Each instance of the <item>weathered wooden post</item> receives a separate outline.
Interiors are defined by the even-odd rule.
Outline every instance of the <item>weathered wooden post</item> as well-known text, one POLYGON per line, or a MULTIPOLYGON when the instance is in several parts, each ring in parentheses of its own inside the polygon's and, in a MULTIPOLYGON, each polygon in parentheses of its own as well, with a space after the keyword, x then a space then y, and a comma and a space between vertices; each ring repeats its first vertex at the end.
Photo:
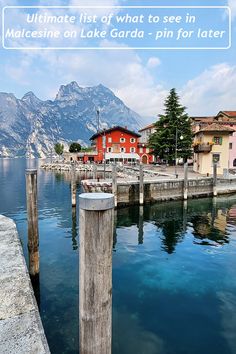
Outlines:
POLYGON ((139 217, 138 234, 138 242, 139 244, 143 244, 144 236, 144 208, 145 207, 141 206, 139 208, 139 217))
POLYGON ((93 169, 93 179, 96 180, 97 176, 97 166, 94 162, 93 169))
POLYGON ((187 200, 188 198, 188 163, 185 163, 184 166, 184 200, 187 200))
POLYGON ((140 162, 139 178, 139 204, 142 205, 144 204, 144 175, 143 166, 140 162))
POLYGON ((37 196, 37 170, 33 169, 26 169, 26 186, 27 208, 28 230, 28 240, 29 262, 29 272, 31 276, 35 276, 39 274, 39 242, 38 219, 37 196))
POLYGON ((112 192, 114 196, 115 207, 117 207, 117 170, 116 165, 113 165, 112 168, 112 192))
POLYGON ((88 193, 79 195, 80 205, 80 251, 79 274, 79 282, 80 286, 79 295, 79 308, 80 354, 111 354, 112 317, 112 258, 113 236, 114 214, 114 195, 106 193, 88 193))
POLYGON ((76 196, 77 192, 76 175, 76 169, 74 164, 72 164, 71 167, 71 199, 72 207, 76 207, 76 196))
POLYGON ((187 200, 184 200, 183 205, 183 231, 186 232, 187 228, 187 215, 188 215, 187 211, 188 207, 188 203, 187 200))
POLYGON ((217 163, 214 163, 213 166, 213 196, 216 197, 217 195, 217 163))

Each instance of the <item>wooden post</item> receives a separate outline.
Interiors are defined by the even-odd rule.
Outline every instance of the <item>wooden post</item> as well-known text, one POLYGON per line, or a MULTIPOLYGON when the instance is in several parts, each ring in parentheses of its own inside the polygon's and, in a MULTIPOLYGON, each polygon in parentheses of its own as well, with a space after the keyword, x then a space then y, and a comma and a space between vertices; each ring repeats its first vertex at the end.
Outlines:
POLYGON ((111 354, 112 320, 112 258, 113 236, 114 214, 114 195, 106 193, 88 193, 79 195, 80 205, 80 250, 79 273, 79 282, 80 286, 79 295, 79 322, 80 354, 111 354))
POLYGON ((187 228, 187 214, 188 216, 187 212, 188 204, 187 200, 184 200, 183 205, 183 231, 186 232, 187 228))
POLYGON ((185 163, 184 166, 184 200, 187 200, 188 198, 188 163, 185 163))
POLYGON ((143 165, 141 164, 140 163, 139 179, 139 201, 140 205, 143 205, 144 203, 144 176, 143 165))
POLYGON ((114 196, 115 203, 115 207, 117 207, 117 170, 116 165, 113 165, 112 168, 112 192, 114 196))
POLYGON ((96 180, 97 176, 97 166, 94 162, 93 169, 93 179, 96 180))
POLYGON ((77 192, 76 175, 75 166, 73 165, 71 165, 71 199, 72 207, 76 207, 76 196, 77 192))
POLYGON ((39 274, 39 243, 38 220, 37 197, 37 170, 27 169, 26 172, 26 186, 27 208, 28 230, 28 240, 29 262, 29 272, 31 276, 35 276, 39 274))
POLYGON ((143 244, 144 236, 144 208, 145 207, 141 206, 139 208, 139 216, 138 233, 138 244, 143 244))
POLYGON ((213 166, 213 196, 216 197, 217 195, 217 163, 214 163, 213 166))

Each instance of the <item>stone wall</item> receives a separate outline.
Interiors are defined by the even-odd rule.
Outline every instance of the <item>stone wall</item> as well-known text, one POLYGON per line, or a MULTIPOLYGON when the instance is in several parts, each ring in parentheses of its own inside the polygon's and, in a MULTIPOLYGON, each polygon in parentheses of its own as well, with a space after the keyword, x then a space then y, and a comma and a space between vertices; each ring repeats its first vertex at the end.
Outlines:
MULTIPOLYGON (((150 203, 158 201, 179 200, 183 199, 184 191, 184 179, 175 180, 171 179, 169 180, 145 181, 144 184, 144 203, 150 203)), ((126 182, 118 180, 118 206, 137 204, 139 203, 139 181, 128 181, 126 182)), ((192 198, 212 196, 213 194, 213 178, 200 178, 198 179, 189 179, 188 184, 188 198, 192 198)), ((94 192, 105 192, 112 193, 112 185, 111 181, 105 181, 97 182, 93 180, 82 181, 82 184, 84 191, 89 193, 94 192)), ((218 194, 236 193, 236 178, 233 179, 218 179, 218 187, 217 185, 218 194)))
POLYGON ((10 353, 19 354, 48 354, 50 353, 34 295, 24 258, 21 245, 15 225, 12 220, 0 215, 0 305, 0 354, 6 354, 10 353))

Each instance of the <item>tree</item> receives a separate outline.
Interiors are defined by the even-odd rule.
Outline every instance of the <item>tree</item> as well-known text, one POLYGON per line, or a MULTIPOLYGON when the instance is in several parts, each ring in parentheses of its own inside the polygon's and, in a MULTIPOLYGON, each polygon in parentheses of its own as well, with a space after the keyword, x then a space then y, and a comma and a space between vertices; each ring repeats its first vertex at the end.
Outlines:
POLYGON ((64 151, 64 145, 59 143, 57 143, 54 145, 54 149, 57 155, 62 155, 64 151))
POLYGON ((74 153, 82 151, 81 150, 81 145, 78 143, 74 142, 72 143, 71 144, 69 150, 70 153, 74 153))
POLYGON ((150 136, 149 141, 149 146, 153 151, 154 155, 159 157, 159 158, 168 160, 172 165, 175 161, 176 157, 176 149, 177 151, 177 158, 183 158, 185 161, 192 156, 192 146, 193 136, 190 119, 186 112, 186 107, 182 106, 179 102, 179 97, 177 94, 175 89, 173 88, 165 101, 165 111, 163 115, 159 115, 159 120, 155 124, 156 131, 150 136))

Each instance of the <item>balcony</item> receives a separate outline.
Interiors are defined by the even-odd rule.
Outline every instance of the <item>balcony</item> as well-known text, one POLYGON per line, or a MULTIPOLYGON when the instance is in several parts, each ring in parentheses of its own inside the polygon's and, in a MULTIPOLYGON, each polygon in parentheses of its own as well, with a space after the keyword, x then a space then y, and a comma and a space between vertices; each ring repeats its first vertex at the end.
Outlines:
POLYGON ((194 152, 197 153, 210 153, 212 150, 212 144, 202 143, 204 144, 198 144, 194 146, 194 152))

